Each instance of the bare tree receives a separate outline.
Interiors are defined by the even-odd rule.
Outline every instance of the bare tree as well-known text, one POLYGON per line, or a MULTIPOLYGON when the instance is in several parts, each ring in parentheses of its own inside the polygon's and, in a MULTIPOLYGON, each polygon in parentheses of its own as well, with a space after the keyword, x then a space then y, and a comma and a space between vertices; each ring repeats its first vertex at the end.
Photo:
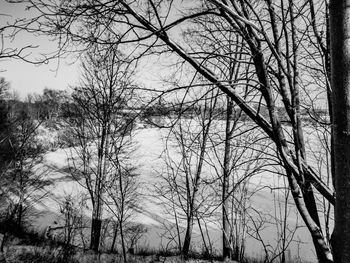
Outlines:
POLYGON ((79 180, 84 179, 84 185, 88 190, 92 204, 92 216, 91 239, 90 248, 97 251, 99 246, 103 207, 106 183, 109 182, 114 170, 113 166, 111 166, 110 155, 121 151, 121 149, 117 149, 110 136, 125 136, 130 129, 132 123, 129 119, 121 118, 122 112, 130 101, 134 87, 131 80, 132 70, 128 70, 130 65, 123 61, 123 57, 115 47, 105 50, 96 47, 87 54, 82 65, 83 71, 82 85, 76 88, 73 95, 76 106, 76 114, 79 116, 73 120, 75 127, 71 130, 78 146, 73 149, 71 156, 72 175, 79 180), (78 161, 73 160, 77 155, 78 161))
POLYGON ((36 137, 38 128, 42 123, 35 120, 27 114, 27 109, 24 107, 16 114, 12 123, 12 129, 7 139, 11 146, 8 153, 9 163, 8 168, 5 172, 3 180, 4 182, 8 182, 6 191, 13 194, 16 198, 13 213, 18 228, 23 228, 24 215, 33 205, 41 201, 48 194, 44 189, 53 182, 49 179, 45 178, 47 171, 44 169, 40 170, 35 166, 42 161, 43 148, 39 143, 36 137))
MULTIPOLYGON (((82 2, 47 3, 40 0, 26 1, 40 13, 39 19, 29 21, 22 28, 35 28, 48 34, 63 38, 66 45, 73 43, 88 45, 95 43, 110 45, 110 40, 100 33, 106 31, 118 36, 118 42, 139 48, 133 54, 135 59, 152 52, 171 52, 192 66, 196 72, 226 94, 259 126, 275 145, 287 174, 291 191, 296 205, 313 238, 318 258, 322 262, 333 262, 332 254, 326 241, 319 221, 313 188, 315 188, 332 204, 336 203, 333 192, 315 172, 313 166, 308 162, 304 139, 304 125, 302 121, 302 98, 305 94, 302 89, 308 76, 306 71, 299 70, 305 66, 305 58, 310 57, 309 43, 315 43, 317 48, 313 54, 320 55, 314 68, 323 68, 329 62, 321 60, 327 57, 326 33, 322 35, 314 19, 319 17, 313 1, 304 2, 286 1, 273 2, 268 0, 264 1, 223 1, 219 0, 195 1, 189 6, 166 1, 124 1, 100 3, 90 1, 82 2), (242 37, 243 52, 247 55, 242 60, 253 67, 251 73, 239 82, 232 83, 229 79, 221 79, 215 66, 217 60, 232 59, 231 52, 227 53, 226 48, 233 49, 225 42, 217 43, 205 52, 186 45, 186 39, 179 39, 178 30, 189 29, 190 22, 201 17, 206 17, 219 23, 221 32, 233 32, 242 37), (248 99, 242 96, 239 89, 242 85, 250 87, 255 99, 248 99), (290 135, 286 126, 282 122, 282 115, 278 111, 278 107, 282 107, 285 116, 292 129, 290 135), (77 26, 83 22, 88 26, 83 29, 77 26)), ((214 38, 205 28, 198 28, 208 33, 201 43, 207 43, 214 38)), ((321 71, 328 74, 320 76, 327 81, 329 71, 321 71)), ((322 8, 327 8, 327 3, 320 1, 322 8)), ((322 21, 326 24, 327 16, 321 16, 322 21)))
MULTIPOLYGON (((209 88, 202 87, 205 91, 201 97, 202 104, 198 111, 198 117, 193 119, 185 115, 180 117, 175 125, 170 131, 165 154, 165 162, 169 173, 165 175, 161 175, 163 181, 156 185, 156 190, 166 201, 165 206, 172 211, 170 212, 174 215, 177 226, 178 245, 182 244, 181 252, 186 258, 190 250, 193 228, 201 206, 205 205, 206 195, 207 194, 202 182, 204 178, 209 176, 205 174, 207 146, 209 139, 212 123, 214 119, 215 107, 218 97, 217 93, 209 88), (183 218, 186 223, 184 240, 181 243, 179 225, 183 218)), ((186 107, 185 104, 181 107, 186 107)), ((183 109, 184 113, 187 110, 183 109)))
MULTIPOLYGON (((210 139, 211 142, 208 151, 207 163, 215 170, 215 176, 211 184, 214 192, 221 192, 222 196, 215 196, 214 207, 223 206, 221 215, 223 234, 223 249, 227 249, 226 254, 223 250, 224 259, 231 258, 243 261, 244 256, 246 237, 250 219, 249 214, 251 203, 249 199, 253 198, 261 189, 252 183, 256 177, 266 171, 273 172, 273 167, 278 166, 278 161, 274 156, 274 149, 268 148, 268 140, 264 138, 264 134, 257 132, 257 128, 254 124, 244 120, 240 110, 229 104, 232 108, 221 114, 227 120, 224 121, 219 119, 212 129, 217 132, 211 134, 210 139), (229 140, 229 150, 227 140, 229 140), (227 119, 230 115, 230 120, 227 119)), ((223 102, 227 103, 226 97, 223 102)), ((267 183, 260 187, 267 186, 267 183)))
POLYGON ((63 202, 59 205, 60 209, 61 217, 63 217, 63 225, 60 227, 51 228, 51 230, 63 230, 62 236, 64 244, 68 247, 71 245, 76 245, 76 237, 80 231, 84 230, 85 226, 84 214, 83 210, 86 206, 86 199, 84 196, 80 196, 77 198, 71 194, 64 196, 63 202))
MULTIPOLYGON (((138 185, 135 177, 136 175, 131 167, 126 167, 120 166, 120 162, 114 176, 113 181, 109 182, 107 189, 108 197, 111 201, 107 201, 110 212, 113 214, 116 220, 115 232, 112 247, 113 249, 116 237, 117 230, 120 235, 121 245, 123 256, 124 262, 127 262, 127 254, 128 248, 135 248, 133 247, 128 247, 127 240, 128 242, 127 235, 128 229, 131 225, 135 207, 139 204, 140 200, 138 196, 138 185)), ((131 246, 135 245, 134 242, 129 242, 131 246)))

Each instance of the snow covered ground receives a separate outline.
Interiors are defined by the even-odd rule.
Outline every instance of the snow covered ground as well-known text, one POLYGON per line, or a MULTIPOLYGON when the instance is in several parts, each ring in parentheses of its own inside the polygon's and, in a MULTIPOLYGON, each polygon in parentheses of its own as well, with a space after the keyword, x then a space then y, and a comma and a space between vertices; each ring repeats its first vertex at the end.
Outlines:
MULTIPOLYGON (((164 172, 164 161, 161 157, 164 150, 164 139, 167 135, 167 131, 156 128, 140 128, 136 131, 134 139, 137 143, 136 151, 133 154, 133 163, 137 168, 139 175, 139 180, 144 196, 141 203, 135 210, 134 221, 142 224, 148 227, 148 231, 141 241, 142 245, 154 248, 165 247, 169 241, 165 236, 161 237, 165 231, 165 227, 174 224, 174 216, 166 211, 159 201, 157 197, 152 191, 154 184, 159 181, 159 174, 164 172)), ((67 157, 69 154, 69 148, 49 152, 45 155, 43 167, 50 169, 47 176, 53 179, 55 183, 48 189, 50 194, 38 208, 43 211, 47 211, 47 216, 43 218, 40 222, 42 228, 49 224, 52 224, 59 209, 59 205, 65 195, 70 194, 75 195, 86 192, 85 188, 69 178, 67 171, 67 157)), ((250 179, 250 190, 259 188, 259 191, 250 196, 249 203, 253 205, 251 211, 255 211, 249 220, 258 220, 259 216, 267 215, 263 218, 271 218, 276 215, 276 206, 281 205, 278 201, 280 197, 275 198, 277 192, 272 190, 273 187, 281 184, 282 179, 268 172, 262 172, 250 179)), ((298 215, 294 207, 292 199, 289 197, 287 228, 291 228, 297 227, 294 234, 293 240, 287 253, 292 258, 300 257, 303 261, 312 261, 316 262, 315 254, 308 231, 303 225, 302 220, 298 215)), ((281 228, 276 228, 275 222, 271 221, 266 221, 260 232, 268 249, 274 250, 275 242, 279 237, 281 228)), ((221 223, 216 216, 208 224, 208 234, 213 245, 216 250, 220 252, 221 246, 220 244, 222 239, 220 227, 221 223)), ((263 253, 262 243, 247 234, 246 239, 246 254, 252 256, 260 257, 263 253)), ((201 239, 199 228, 196 226, 194 229, 194 236, 193 243, 200 247, 201 239)), ((87 208, 86 215, 89 217, 91 212, 87 208)), ((180 227, 185 227, 184 223, 180 221, 180 227)))

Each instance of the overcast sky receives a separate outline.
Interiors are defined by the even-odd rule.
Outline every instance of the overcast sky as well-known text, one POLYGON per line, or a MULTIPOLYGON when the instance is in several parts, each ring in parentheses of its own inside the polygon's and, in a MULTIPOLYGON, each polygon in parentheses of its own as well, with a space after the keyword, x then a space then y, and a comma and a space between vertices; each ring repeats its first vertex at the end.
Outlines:
MULTIPOLYGON (((28 93, 41 93, 44 88, 46 87, 54 89, 64 89, 71 85, 76 84, 79 77, 78 74, 78 63, 72 64, 70 63, 74 60, 71 60, 51 61, 47 64, 38 66, 19 60, 8 59, 6 60, 0 60, 0 77, 5 77, 6 80, 10 82, 12 89, 18 91, 23 99, 28 93)), ((24 33, 19 34, 14 41, 5 40, 5 47, 22 47, 28 45, 34 45, 39 47, 27 53, 30 58, 33 59, 40 56, 40 53, 43 53, 55 50, 57 44, 44 37, 36 37, 30 34, 22 32, 24 33)), ((24 11, 24 7, 22 6, 6 3, 5 0, 0 0, 0 26, 5 25, 9 20, 29 14, 28 12, 24 11)))
MULTIPOLYGON (((35 65, 19 60, 10 59, 6 60, 0 60, 0 77, 4 77, 11 85, 12 90, 17 91, 23 100, 28 93, 41 93, 44 88, 59 89, 65 89, 69 87, 78 84, 79 80, 79 61, 73 64, 74 58, 69 59, 53 60, 47 64, 41 65, 35 65)), ((147 57, 139 64, 138 73, 135 77, 137 84, 151 88, 159 88, 165 83, 160 80, 169 74, 169 68, 160 61, 158 61, 158 56, 151 58, 147 57)), ((57 43, 51 40, 46 36, 35 36, 26 32, 20 32, 13 41, 5 40, 5 47, 16 47, 20 48, 29 45, 39 46, 27 53, 29 59, 39 58, 41 53, 49 53, 57 50, 57 43)), ((26 6, 15 4, 9 4, 4 0, 0 0, 0 27, 13 20, 20 17, 23 18, 34 14, 24 10, 26 6)), ((165 57, 164 64, 172 64, 173 60, 169 57, 165 57)))
MULTIPOLYGON (((69 87, 78 84, 79 80, 79 61, 75 61, 73 57, 69 59, 53 60, 47 64, 39 65, 35 65, 19 60, 10 59, 4 60, 0 60, 0 77, 4 77, 11 85, 11 89, 17 91, 23 100, 28 93, 41 93, 44 88, 59 89, 65 89, 69 87)), ((23 32, 17 35, 13 41, 5 40, 5 47, 23 47, 29 45, 39 46, 27 52, 28 58, 33 59, 40 57, 40 53, 47 53, 57 51, 57 43, 44 36, 37 37, 25 32, 23 32)), ((142 84, 148 87, 152 87, 160 85, 160 75, 164 75, 164 70, 159 69, 159 63, 153 60, 148 62, 146 58, 136 77, 137 83, 142 84)), ((24 6, 6 3, 5 0, 0 0, 0 27, 5 25, 9 20, 30 15, 31 14, 24 10, 24 6)))

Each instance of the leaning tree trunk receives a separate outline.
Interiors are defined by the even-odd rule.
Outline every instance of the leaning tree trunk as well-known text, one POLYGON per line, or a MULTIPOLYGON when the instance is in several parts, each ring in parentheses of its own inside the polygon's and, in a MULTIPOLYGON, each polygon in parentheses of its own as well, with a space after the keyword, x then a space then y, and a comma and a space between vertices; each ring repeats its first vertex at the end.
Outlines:
POLYGON ((110 253, 113 253, 114 251, 116 240, 118 232, 118 225, 115 223, 113 236, 112 241, 111 247, 110 249, 110 253))
MULTIPOLYGON (((312 219, 321 232, 321 226, 318 214, 317 206, 311 182, 305 180, 305 176, 303 172, 302 161, 306 162, 307 160, 302 124, 300 101, 300 97, 299 60, 299 51, 297 37, 297 32, 295 18, 296 13, 295 4, 292 0, 289 0, 290 12, 289 12, 291 23, 291 36, 293 51, 293 63, 292 68, 293 76, 292 80, 293 84, 292 100, 292 106, 294 109, 294 113, 292 114, 293 122, 293 132, 296 158, 295 163, 298 168, 300 174, 299 183, 301 187, 306 207, 312 219)), ((318 242, 318 237, 312 236, 313 241, 317 257, 319 262, 329 262, 330 259, 318 242)))
POLYGON ((330 29, 331 63, 331 82, 333 91, 333 124, 334 132, 333 136, 334 148, 334 176, 336 197, 335 210, 335 227, 332 236, 332 246, 335 262, 340 263, 350 262, 350 166, 350 1, 336 1, 334 0, 330 2, 330 29))

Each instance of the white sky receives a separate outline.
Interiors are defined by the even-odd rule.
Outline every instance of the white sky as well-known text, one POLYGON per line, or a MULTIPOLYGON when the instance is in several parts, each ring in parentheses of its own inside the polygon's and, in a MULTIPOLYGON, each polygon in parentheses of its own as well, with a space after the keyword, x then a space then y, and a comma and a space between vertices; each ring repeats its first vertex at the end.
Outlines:
MULTIPOLYGON (((6 60, 0 60, 0 77, 4 77, 11 85, 11 89, 17 91, 23 100, 28 93, 41 93, 44 88, 59 89, 65 89, 78 83, 79 79, 79 61, 72 64, 75 59, 71 59, 53 60, 47 64, 41 65, 35 65, 19 60, 10 59, 6 60)), ((169 75, 169 68, 161 62, 157 61, 157 57, 143 59, 139 67, 136 81, 143 86, 150 88, 160 87, 165 84, 160 80, 169 75)), ((36 37, 31 34, 24 32, 20 32, 13 41, 6 40, 5 47, 22 47, 28 45, 34 45, 39 47, 28 51, 28 58, 34 59, 40 57, 40 53, 47 53, 57 51, 57 43, 49 39, 45 36, 36 37)), ((25 6, 16 4, 9 4, 4 0, 0 0, 0 27, 6 25, 7 21, 12 21, 17 18, 34 15, 31 12, 25 11, 25 6)), ((172 62, 170 58, 165 58, 165 64, 172 62)))
MULTIPOLYGON (((4 77, 11 85, 11 89, 17 91, 23 100, 28 93, 41 93, 44 88, 59 89, 65 89, 78 83, 79 79, 79 60, 77 63, 73 58, 71 59, 52 60, 48 64, 40 65, 35 65, 19 60, 10 59, 6 60, 0 60, 0 77, 4 77)), ((151 59, 148 58, 144 59, 137 71, 136 81, 143 86, 150 88, 159 87, 163 85, 161 79, 169 73, 167 66, 161 65, 160 60, 159 62, 156 57, 151 59)), ((24 32, 20 32, 13 41, 6 40, 5 47, 22 47, 28 45, 34 45, 38 47, 27 52, 29 58, 34 59, 40 57, 40 53, 47 53, 57 51, 57 43, 49 39, 45 36, 36 37, 31 34, 24 32)), ((25 6, 16 4, 9 4, 4 0, 0 0, 0 27, 6 25, 7 21, 12 21, 19 17, 32 16, 31 12, 25 11, 25 6)), ((171 61, 167 57, 166 61, 171 61)))
MULTIPOLYGON (((78 62, 72 65, 70 60, 61 60, 58 67, 58 61, 51 61, 47 64, 41 65, 35 65, 27 63, 21 60, 8 59, 4 60, 0 60, 0 77, 5 77, 6 80, 10 82, 12 90, 18 91, 23 99, 28 93, 41 93, 44 88, 46 87, 54 89, 65 89, 70 85, 74 85, 78 79, 78 62)), ((22 32, 24 33, 19 34, 14 41, 5 40, 5 47, 22 47, 26 45, 37 45, 37 48, 27 52, 29 58, 37 58, 41 52, 45 53, 50 51, 54 51, 56 47, 55 43, 44 37, 36 37, 30 34, 22 32)), ((6 25, 6 21, 25 15, 29 12, 25 12, 23 6, 5 3, 5 0, 0 0, 0 26, 6 25)))
POLYGON ((2 69, 6 70, 5 72, 1 72, 0 76, 5 77, 6 80, 10 82, 12 90, 17 90, 23 99, 27 93, 41 93, 44 88, 47 87, 53 89, 66 89, 69 85, 73 85, 77 82, 78 76, 76 73, 76 65, 69 66, 67 65, 61 65, 56 72, 55 67, 57 66, 50 62, 48 65, 35 66, 28 63, 21 61, 18 60, 14 61, 1 62, 0 65, 2 69))
MULTIPOLYGON (((77 62, 73 59, 52 60, 47 64, 35 65, 19 60, 10 59, 4 60, 0 60, 0 77, 4 77, 11 85, 11 89, 17 91, 23 100, 29 93, 41 93, 44 88, 59 89, 65 89, 78 83, 79 79, 79 61, 77 62)), ((28 45, 34 45, 38 47, 27 52, 29 58, 34 59, 40 57, 40 53, 47 53, 57 51, 57 43, 44 36, 35 36, 25 32, 20 32, 13 41, 5 40, 5 47, 22 47, 28 45)), ((143 64, 137 76, 137 82, 150 87, 160 84, 160 79, 162 74, 158 64, 146 59, 143 64)), ((23 5, 9 4, 4 0, 0 0, 0 27, 6 25, 7 21, 12 21, 16 18, 30 15, 31 13, 24 10, 26 8, 23 5)))

